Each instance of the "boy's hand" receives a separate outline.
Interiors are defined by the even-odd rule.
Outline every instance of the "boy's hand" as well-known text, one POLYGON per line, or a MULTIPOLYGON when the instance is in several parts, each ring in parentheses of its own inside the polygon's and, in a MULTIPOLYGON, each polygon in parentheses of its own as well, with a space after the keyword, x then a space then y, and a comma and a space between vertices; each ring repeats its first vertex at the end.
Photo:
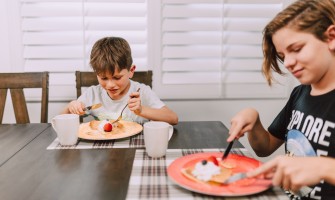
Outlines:
POLYGON ((68 111, 73 114, 76 114, 81 115, 85 114, 85 111, 83 110, 85 107, 85 106, 82 102, 75 100, 74 100, 70 102, 68 106, 68 111))
POLYGON ((139 92, 134 92, 130 94, 130 99, 128 101, 128 108, 136 114, 137 114, 137 115, 141 113, 142 109, 141 103, 140 94, 139 92))

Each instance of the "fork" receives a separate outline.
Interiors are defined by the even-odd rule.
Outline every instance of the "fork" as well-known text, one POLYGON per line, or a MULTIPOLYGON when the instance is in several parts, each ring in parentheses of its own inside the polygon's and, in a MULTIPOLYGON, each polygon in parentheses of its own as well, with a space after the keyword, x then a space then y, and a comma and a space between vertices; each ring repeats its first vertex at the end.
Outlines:
MULTIPOLYGON (((231 176, 226 180, 225 179, 224 184, 230 184, 239 180, 248 178, 247 173, 245 172, 240 172, 242 173, 237 173, 231 176)), ((311 187, 307 186, 303 186, 296 192, 292 192, 291 190, 291 192, 300 197, 303 197, 310 193, 313 189, 311 187)))
MULTIPOLYGON (((121 120, 122 118, 122 116, 123 112, 128 105, 128 102, 122 110, 121 113, 117 119, 113 122, 111 123, 113 124, 121 120)), ((140 90, 140 88, 138 88, 136 92, 139 92, 140 90)))
POLYGON ((94 104, 90 106, 88 106, 83 109, 84 111, 88 111, 92 109, 92 110, 95 109, 100 108, 102 105, 102 103, 97 103, 99 104, 94 104))

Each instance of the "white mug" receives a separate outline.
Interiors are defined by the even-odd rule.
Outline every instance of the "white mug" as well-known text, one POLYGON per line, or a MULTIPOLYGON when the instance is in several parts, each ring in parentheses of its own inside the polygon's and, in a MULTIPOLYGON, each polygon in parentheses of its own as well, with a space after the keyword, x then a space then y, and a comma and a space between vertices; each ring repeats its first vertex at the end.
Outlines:
POLYGON ((51 121, 52 126, 56 132, 58 138, 61 145, 73 145, 77 143, 78 137, 78 131, 80 122, 79 121, 79 115, 75 114, 62 114, 54 117, 51 121))
POLYGON ((173 132, 173 126, 165 122, 155 121, 149 121, 151 122, 147 122, 143 125, 144 127, 144 132, 143 130, 144 136, 144 141, 147 154, 151 157, 156 158, 164 156, 166 153, 168 142, 172 136, 173 132))

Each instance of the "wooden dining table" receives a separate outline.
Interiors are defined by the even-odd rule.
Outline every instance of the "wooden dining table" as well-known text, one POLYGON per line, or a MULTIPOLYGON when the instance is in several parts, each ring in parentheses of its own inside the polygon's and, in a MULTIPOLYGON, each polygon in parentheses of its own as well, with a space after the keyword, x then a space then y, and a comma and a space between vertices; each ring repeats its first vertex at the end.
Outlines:
MULTIPOLYGON (((166 178, 167 163, 159 168, 164 175, 160 175, 160 179, 164 176, 164 183, 146 181, 142 164, 150 169, 154 169, 150 163, 154 163, 152 159, 147 157, 144 146, 131 146, 118 148, 117 145, 92 145, 88 148, 80 148, 79 143, 90 144, 96 141, 78 141, 77 147, 67 148, 55 148, 50 148, 57 140, 57 136, 51 125, 46 123, 29 124, 0 124, 0 200, 16 200, 27 199, 32 200, 45 199, 52 200, 69 199, 73 200, 132 199, 175 199, 178 194, 172 195, 173 191, 180 193, 179 199, 213 199, 217 197, 195 193, 180 187, 166 178), (157 193, 153 188, 161 189, 164 185, 165 190, 169 190, 166 194, 162 192, 157 193)), ((228 145, 226 141, 228 134, 228 130, 221 121, 183 121, 174 126, 174 132, 168 146, 168 152, 174 152, 184 150, 197 152, 198 150, 215 149, 225 149, 228 145)), ((240 198, 245 199, 289 199, 280 188, 270 187, 267 191, 240 198)), ((233 148, 246 151, 240 142, 234 142, 233 148)), ((130 139, 137 140, 140 135, 130 139)), ((162 162, 164 158, 156 160, 162 162)))

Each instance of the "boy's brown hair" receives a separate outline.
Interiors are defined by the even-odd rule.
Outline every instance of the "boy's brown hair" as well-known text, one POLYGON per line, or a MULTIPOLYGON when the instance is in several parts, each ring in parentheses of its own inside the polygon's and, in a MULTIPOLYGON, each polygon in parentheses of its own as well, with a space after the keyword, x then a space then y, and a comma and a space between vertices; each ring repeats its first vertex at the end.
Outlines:
POLYGON ((274 19, 270 22, 267 25, 264 29, 263 42, 263 53, 264 57, 262 69, 263 73, 265 76, 269 85, 270 85, 274 79, 271 70, 278 73, 282 75, 283 73, 280 68, 278 62, 283 62, 283 58, 278 55, 275 47, 272 40, 272 36, 280 29, 286 27, 291 28, 298 31, 302 31, 313 35, 322 41, 326 40, 325 32, 326 32, 329 26, 335 24, 335 4, 333 0, 298 0, 276 15, 274 19))
POLYGON ((94 71, 97 75, 109 73, 113 75, 115 71, 120 71, 124 69, 130 70, 131 66, 133 62, 131 54, 131 50, 129 44, 125 39, 118 37, 106 37, 97 41, 94 45, 91 52, 90 59, 90 64, 94 71))

